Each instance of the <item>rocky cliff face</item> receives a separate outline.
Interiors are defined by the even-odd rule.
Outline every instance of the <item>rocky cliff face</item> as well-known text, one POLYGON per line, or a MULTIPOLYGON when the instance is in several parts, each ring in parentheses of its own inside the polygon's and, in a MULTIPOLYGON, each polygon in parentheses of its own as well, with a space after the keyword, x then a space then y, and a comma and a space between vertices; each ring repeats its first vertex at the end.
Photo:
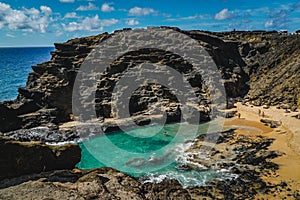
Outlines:
POLYGON ((291 35, 285 34, 280 34, 276 32, 235 32, 237 33, 217 34, 219 37, 236 41, 241 41, 239 48, 240 54, 243 58, 246 64, 245 72, 249 75, 250 80, 249 84, 251 88, 245 97, 246 100, 255 105, 277 105, 282 108, 288 108, 295 111, 300 106, 299 102, 300 98, 299 87, 300 89, 300 35, 298 34, 291 35))
MULTIPOLYGON (((174 28, 175 30, 185 34, 198 41, 213 58, 225 81, 225 86, 227 97, 243 97, 254 104, 279 105, 283 104, 295 110, 299 101, 299 47, 300 35, 283 35, 273 32, 246 32, 212 33, 197 31, 184 31, 174 28)), ((63 43, 55 44, 56 51, 52 52, 52 57, 50 61, 32 67, 33 71, 29 75, 26 87, 19 89, 19 94, 16 100, 0 103, 0 132, 7 132, 13 130, 35 127, 44 124, 57 124, 72 120, 72 89, 76 75, 83 61, 95 46, 120 31, 111 34, 105 33, 95 36, 73 39, 63 43)), ((124 73, 133 63, 137 64, 145 62, 165 64, 185 74, 196 93, 198 100, 198 110, 201 114, 201 121, 209 120, 208 109, 210 102, 205 86, 200 75, 191 70, 191 66, 183 59, 171 53, 158 50, 142 49, 136 52, 131 52, 123 56, 108 66, 106 72, 98 82, 98 87, 95 98, 97 115, 100 119, 113 117, 115 113, 111 110, 111 95, 115 84, 124 73)), ((169 121, 177 121, 180 116, 178 109, 178 100, 166 88, 156 84, 143 85, 134 92, 130 101, 130 115, 137 115, 147 113, 152 107, 162 106, 167 113, 169 121)))

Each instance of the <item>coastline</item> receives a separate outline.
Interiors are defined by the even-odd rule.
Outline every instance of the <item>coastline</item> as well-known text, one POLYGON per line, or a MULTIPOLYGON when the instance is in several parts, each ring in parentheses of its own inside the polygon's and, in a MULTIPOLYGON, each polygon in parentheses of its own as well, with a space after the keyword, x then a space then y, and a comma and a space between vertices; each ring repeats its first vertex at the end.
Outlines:
MULTIPOLYGON (((0 103, 0 133, 9 138, 0 138, 1 148, 6 150, 12 143, 23 150, 18 152, 14 146, 8 150, 13 153, 18 153, 18 156, 7 156, 10 160, 3 162, 2 167, 3 176, 7 175, 7 169, 11 169, 14 180, 8 181, 4 180, 5 185, 0 191, 0 199, 25 199, 24 194, 28 194, 27 199, 34 199, 38 197, 53 198, 52 194, 57 194, 56 199, 82 198, 91 199, 101 198, 108 199, 126 198, 137 199, 167 199, 186 199, 206 197, 210 199, 281 199, 291 196, 300 199, 299 187, 300 174, 296 174, 300 165, 300 147, 296 147, 300 140, 298 124, 299 120, 291 117, 297 113, 286 113, 282 110, 237 104, 236 110, 242 116, 226 120, 226 125, 236 128, 227 131, 211 133, 210 138, 218 138, 218 141, 206 141, 203 135, 198 137, 189 151, 192 164, 179 166, 183 170, 200 170, 215 169, 236 176, 213 181, 205 186, 183 188, 177 180, 166 178, 162 183, 142 183, 126 174, 110 168, 98 168, 93 171, 76 169, 76 162, 81 159, 80 148, 75 144, 76 152, 66 145, 61 145, 61 151, 54 152, 46 143, 50 141, 54 143, 77 140, 78 136, 73 129, 75 122, 69 122, 82 114, 73 112, 72 101, 72 91, 74 78, 84 60, 96 45, 118 32, 112 34, 104 33, 97 36, 73 39, 63 43, 56 43, 51 60, 32 67, 33 72, 29 74, 27 86, 19 89, 19 97, 14 100, 0 103), (258 116, 258 109, 263 109, 266 116, 264 124, 258 116), (22 171, 25 165, 31 167, 42 164, 32 171, 22 171), (42 159, 38 153, 42 146, 46 149, 42 154, 46 159, 42 159), (54 155, 53 162, 47 163, 49 155, 54 155), (280 126, 276 123, 274 129, 272 119, 284 124, 280 126), (70 154, 64 157, 63 150, 69 150, 70 154), (56 165, 58 157, 62 162, 61 166, 56 165), (74 163, 70 161, 70 156, 74 157, 74 163), (27 148, 32 149, 29 154, 27 148)), ((196 31, 180 31, 196 38, 219 61, 217 64, 222 74, 228 77, 225 82, 229 97, 243 96, 249 91, 247 100, 256 105, 270 104, 277 105, 283 102, 278 96, 282 96, 290 109, 296 108, 294 90, 299 87, 291 79, 299 80, 296 75, 287 79, 282 76, 289 89, 278 87, 271 96, 264 96, 265 93, 260 93, 260 87, 253 87, 248 91, 249 84, 271 86, 264 83, 265 75, 259 81, 250 79, 252 75, 259 77, 265 74, 265 66, 270 66, 270 71, 265 77, 274 77, 279 73, 299 75, 297 65, 293 65, 293 55, 299 55, 298 49, 286 50, 277 44, 282 41, 281 34, 273 38, 273 33, 230 33, 221 35, 196 31), (277 64, 277 56, 286 57, 277 64), (255 73, 249 72, 254 68, 259 70, 255 73), (272 65, 276 57, 276 68, 272 65), (285 63, 292 62, 291 66, 285 63), (266 99, 272 102, 261 101, 266 99)), ((180 66, 180 71, 190 77, 189 83, 199 89, 199 102, 201 106, 195 110, 203 116, 202 123, 208 119, 209 113, 205 108, 209 106, 203 84, 196 72, 187 70, 190 66, 184 61, 169 53, 161 55, 154 51, 147 52, 140 50, 138 58, 134 53, 126 54, 110 66, 100 81, 97 100, 99 100, 97 109, 99 121, 103 122, 103 133, 119 130, 112 116, 119 116, 111 108, 111 94, 115 84, 131 66, 132 62, 145 62, 155 59, 160 64, 180 66)), ((162 106, 167 112, 169 121, 177 122, 180 116, 174 96, 170 95, 167 89, 153 85, 149 87, 140 87, 134 95, 132 116, 137 116, 134 121, 141 125, 149 123, 148 118, 139 118, 138 115, 148 113, 148 105, 162 106), (162 98, 163 105, 158 104, 162 98)), ((299 39, 285 38, 291 48, 299 43, 299 39)), ((84 124, 79 124, 83 134, 89 134, 93 131, 97 133, 97 129, 85 131, 84 124)), ((128 128, 132 128, 126 119, 121 119, 128 128)), ((274 78, 273 83, 284 85, 274 78)), ((167 78, 174 79, 174 75, 167 78)))
MULTIPOLYGON (((230 119, 225 119, 225 126, 232 127, 236 129, 234 133, 226 132, 222 133, 220 138, 221 140, 214 148, 210 157, 213 161, 207 163, 203 160, 194 160, 197 162, 211 166, 218 167, 217 163, 221 164, 219 169, 230 169, 230 173, 239 174, 237 178, 232 180, 216 181, 211 182, 207 186, 183 188, 178 181, 167 179, 159 183, 140 183, 132 177, 128 175, 114 170, 110 168, 103 168, 91 170, 80 170, 64 171, 55 178, 52 177, 57 171, 46 174, 31 175, 19 184, 12 184, 11 187, 7 187, 0 190, 0 197, 6 197, 14 191, 24 190, 28 193, 28 197, 36 197, 35 190, 41 186, 46 189, 40 190, 41 196, 47 197, 50 192, 57 192, 57 198, 64 197, 69 198, 71 194, 70 189, 74 194, 78 194, 88 197, 91 189, 98 192, 95 196, 99 193, 107 195, 111 195, 118 191, 116 196, 124 198, 122 191, 129 190, 117 185, 112 185, 118 177, 130 185, 135 185, 138 187, 130 188, 130 194, 137 199, 152 199, 152 197, 159 195, 165 196, 172 187, 174 191, 182 191, 185 195, 180 198, 189 200, 189 196, 196 198, 205 197, 209 199, 238 198, 245 197, 255 199, 281 199, 296 194, 295 200, 299 197, 297 192, 300 186, 300 179, 296 173, 297 168, 300 164, 300 158, 289 146, 290 137, 293 133, 284 126, 276 128, 271 128, 260 122, 260 118, 256 113, 258 107, 244 106, 237 104, 237 108, 233 109, 241 113, 241 118, 234 117, 230 119), (93 181, 99 174, 106 179, 104 183, 99 184, 93 181), (62 179, 66 174, 70 174, 71 182, 65 183, 62 179), (158 193, 148 189, 149 188, 165 188, 158 193), (102 186, 109 188, 103 192, 102 186), (138 196, 142 193, 148 193, 144 196, 138 196), (81 187, 80 193, 75 189, 81 187), (246 190, 245 194, 239 192, 246 190), (88 187, 91 183, 93 187, 88 187), (39 177, 39 179, 35 178, 30 177, 39 177), (214 190, 210 191, 213 186, 214 190), (275 168, 279 165, 279 169, 275 168)), ((200 135, 189 152, 199 151, 203 144, 200 135)), ((21 193, 16 193, 14 197, 22 197, 21 193)), ((173 193, 177 198, 179 194, 173 193)), ((273 119, 270 114, 269 119, 273 119)))

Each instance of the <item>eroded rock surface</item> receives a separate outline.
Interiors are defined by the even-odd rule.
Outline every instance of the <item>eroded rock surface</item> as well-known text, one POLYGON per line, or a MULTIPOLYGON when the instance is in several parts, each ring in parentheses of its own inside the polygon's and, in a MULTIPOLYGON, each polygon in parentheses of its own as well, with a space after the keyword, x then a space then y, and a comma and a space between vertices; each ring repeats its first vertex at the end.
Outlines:
MULTIPOLYGON (((224 83, 227 97, 242 97, 246 95, 248 101, 258 105, 265 104, 273 105, 284 104, 291 108, 296 110, 299 97, 299 54, 299 35, 284 35, 274 32, 242 32, 214 33, 198 31, 184 31, 174 28, 172 29, 187 35, 196 40, 212 57, 221 73, 224 83)), ((23 128, 30 128, 51 123, 56 124, 72 120, 72 91, 75 78, 81 65, 93 48, 106 39, 121 32, 117 31, 112 34, 105 33, 95 36, 73 39, 63 43, 55 44, 56 49, 53 53, 50 61, 32 67, 33 71, 29 75, 26 87, 19 89, 19 94, 16 100, 0 103, 0 132, 6 132, 23 128)), ((145 62, 154 63, 170 66, 186 76, 198 99, 198 109, 201 113, 201 121, 209 121, 210 102, 207 89, 201 75, 192 70, 192 66, 181 57, 170 52, 152 49, 142 49, 135 52, 129 52, 113 62, 110 66, 107 66, 106 71, 97 82, 98 87, 95 98, 97 117, 102 118, 110 118, 116 115, 111 108, 111 95, 115 84, 124 73, 129 68, 145 62)), ((129 106, 131 115, 137 115, 148 112, 158 107, 167 112, 169 121, 178 121, 181 113, 178 109, 178 99, 166 88, 157 84, 141 85, 132 95, 129 106)))

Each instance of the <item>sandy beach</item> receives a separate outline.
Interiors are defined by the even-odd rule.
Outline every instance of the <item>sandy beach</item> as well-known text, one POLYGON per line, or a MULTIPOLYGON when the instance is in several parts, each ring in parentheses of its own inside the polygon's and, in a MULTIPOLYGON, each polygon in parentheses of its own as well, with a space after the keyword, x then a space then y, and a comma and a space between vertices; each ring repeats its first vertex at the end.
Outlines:
MULTIPOLYGON (((237 112, 241 114, 240 120, 236 117, 226 120, 225 126, 235 126, 239 127, 236 133, 243 134, 261 135, 275 139, 269 150, 281 152, 283 155, 271 160, 275 163, 279 165, 279 170, 273 175, 267 175, 262 179, 273 184, 279 184, 283 181, 287 183, 288 187, 293 191, 299 190, 300 186, 300 146, 296 144, 300 144, 300 125, 299 127, 300 120, 292 116, 299 114, 299 112, 286 113, 286 111, 282 109, 277 109, 273 107, 266 109, 262 107, 258 107, 249 105, 242 105, 241 103, 237 103, 235 108, 231 110, 237 110, 237 112), (264 119, 267 119, 282 122, 282 125, 276 128, 271 128, 259 121, 264 118, 258 115, 259 108, 265 114, 264 119)), ((276 199, 279 198, 296 199, 290 196, 286 191, 278 191, 279 195, 277 193, 276 199)), ((267 195, 257 195, 256 199, 275 199, 271 194, 267 195)))

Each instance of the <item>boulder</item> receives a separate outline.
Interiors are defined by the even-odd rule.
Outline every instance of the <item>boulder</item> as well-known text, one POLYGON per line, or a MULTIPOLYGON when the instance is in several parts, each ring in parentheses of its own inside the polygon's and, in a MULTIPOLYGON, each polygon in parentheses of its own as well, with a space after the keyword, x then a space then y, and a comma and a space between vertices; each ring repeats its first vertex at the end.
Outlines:
POLYGON ((68 144, 60 146, 51 146, 44 144, 40 142, 22 142, 5 137, 0 136, 0 155, 2 155, 0 158, 0 180, 7 178, 15 177, 27 174, 39 173, 45 171, 55 170, 60 169, 71 169, 75 168, 75 165, 80 161, 81 157, 81 150, 78 145, 74 144, 68 144))

